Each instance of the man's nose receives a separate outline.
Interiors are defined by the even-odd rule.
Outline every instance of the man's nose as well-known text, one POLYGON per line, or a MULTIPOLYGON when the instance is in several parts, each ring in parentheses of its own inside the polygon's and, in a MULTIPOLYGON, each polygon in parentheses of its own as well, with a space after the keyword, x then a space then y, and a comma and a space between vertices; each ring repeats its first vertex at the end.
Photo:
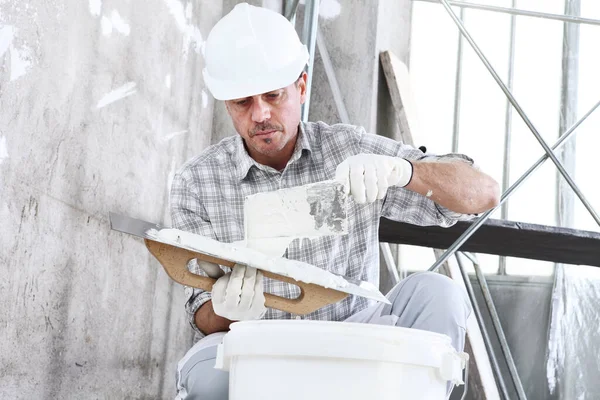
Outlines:
POLYGON ((269 104, 259 97, 259 98, 252 102, 252 118, 253 122, 260 123, 270 119, 270 108, 269 104))

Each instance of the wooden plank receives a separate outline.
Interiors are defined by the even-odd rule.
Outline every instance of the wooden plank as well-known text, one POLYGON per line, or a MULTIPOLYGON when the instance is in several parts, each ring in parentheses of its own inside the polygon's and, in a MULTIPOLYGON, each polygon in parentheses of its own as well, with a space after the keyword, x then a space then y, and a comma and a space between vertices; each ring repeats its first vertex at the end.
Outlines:
POLYGON ((400 60, 392 53, 388 51, 380 52, 380 61, 384 72, 392 103, 397 115, 397 121, 401 134, 402 142, 409 145, 414 146, 414 142, 413 138, 419 136, 418 119, 410 85, 408 70, 404 63, 400 60))
MULTIPOLYGON (((600 266, 600 233, 557 227, 499 220, 489 220, 477 230, 460 249, 465 251, 548 261, 569 264, 600 266)), ((470 226, 470 222, 459 222, 454 226, 449 228, 433 227, 423 227, 397 222, 382 218, 379 231, 380 240, 385 242, 446 249, 470 226)))

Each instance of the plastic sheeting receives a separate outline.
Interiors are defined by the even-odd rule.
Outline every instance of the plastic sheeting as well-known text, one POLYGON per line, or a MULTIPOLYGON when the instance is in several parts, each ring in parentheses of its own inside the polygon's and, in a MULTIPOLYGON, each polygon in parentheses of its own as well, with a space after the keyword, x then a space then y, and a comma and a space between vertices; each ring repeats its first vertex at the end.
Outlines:
POLYGON ((550 392, 560 399, 579 400, 600 399, 600 380, 598 376, 600 369, 600 313, 597 308, 600 303, 600 268, 592 267, 567 265, 557 269, 556 281, 552 301, 552 312, 548 348, 547 375, 550 392))

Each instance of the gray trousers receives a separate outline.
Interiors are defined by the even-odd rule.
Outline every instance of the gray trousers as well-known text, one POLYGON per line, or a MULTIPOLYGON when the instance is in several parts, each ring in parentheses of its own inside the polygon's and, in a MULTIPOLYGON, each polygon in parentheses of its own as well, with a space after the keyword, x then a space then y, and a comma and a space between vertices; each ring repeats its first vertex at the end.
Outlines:
MULTIPOLYGON (((347 319, 346 322, 366 323, 420 329, 448 335, 456 351, 463 351, 464 347, 467 319, 471 312, 471 306, 464 290, 449 278, 436 273, 425 272, 411 275, 397 284, 386 296, 392 304, 379 303, 361 311, 347 319)), ((217 347, 225 333, 217 333, 205 337, 192 347, 178 365, 176 382, 178 393, 176 400, 228 400, 228 373, 214 368, 217 347)))

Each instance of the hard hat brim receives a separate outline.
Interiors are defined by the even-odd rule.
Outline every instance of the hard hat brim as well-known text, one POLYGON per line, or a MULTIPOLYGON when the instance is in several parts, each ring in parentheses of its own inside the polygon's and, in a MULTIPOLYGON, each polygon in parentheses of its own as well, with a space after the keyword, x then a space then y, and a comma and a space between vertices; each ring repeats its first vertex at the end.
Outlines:
POLYGON ((309 56, 306 46, 302 45, 303 50, 298 57, 283 68, 268 74, 268 78, 266 81, 262 76, 255 79, 246 79, 242 81, 233 79, 229 80, 218 79, 212 77, 206 68, 203 69, 203 74, 204 80, 208 88, 215 99, 224 101, 252 96, 283 88, 295 82, 299 77, 302 71, 307 64, 309 56))

